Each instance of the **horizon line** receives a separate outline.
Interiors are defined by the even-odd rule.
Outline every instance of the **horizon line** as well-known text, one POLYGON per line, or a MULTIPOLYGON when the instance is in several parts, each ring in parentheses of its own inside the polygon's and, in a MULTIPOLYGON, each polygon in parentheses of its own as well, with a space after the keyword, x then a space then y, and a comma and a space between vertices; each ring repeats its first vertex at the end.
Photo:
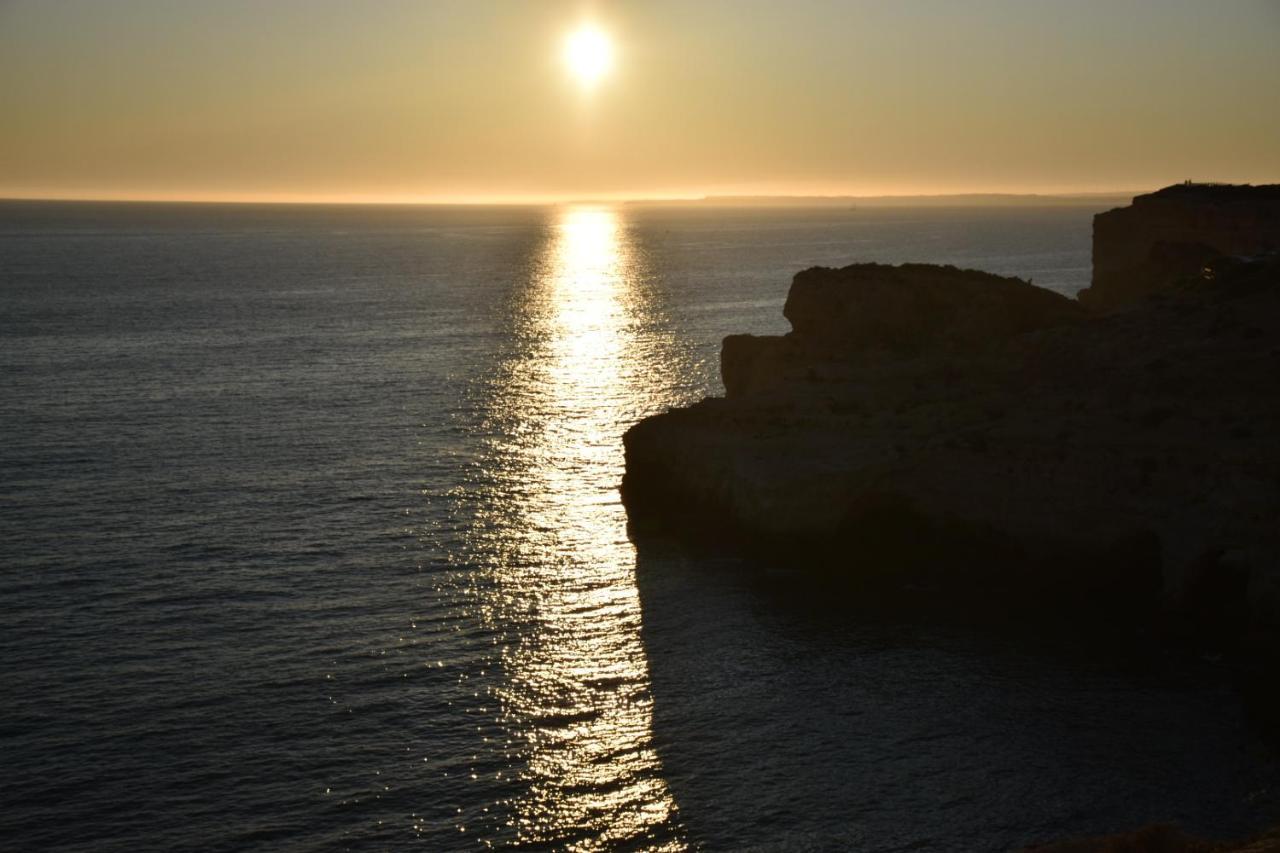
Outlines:
POLYGON ((920 200, 975 199, 1012 199, 1079 200, 1124 198, 1155 191, 1151 189, 1046 191, 981 190, 946 192, 913 192, 862 194, 846 193, 763 193, 759 192, 682 194, 641 194, 469 196, 379 196, 363 195, 301 196, 294 194, 253 196, 206 194, 183 196, 160 194, 72 194, 0 193, 0 202, 55 202, 78 203, 330 206, 437 207, 540 207, 570 205, 639 204, 681 204, 817 202, 831 204, 854 202, 886 202, 920 200))

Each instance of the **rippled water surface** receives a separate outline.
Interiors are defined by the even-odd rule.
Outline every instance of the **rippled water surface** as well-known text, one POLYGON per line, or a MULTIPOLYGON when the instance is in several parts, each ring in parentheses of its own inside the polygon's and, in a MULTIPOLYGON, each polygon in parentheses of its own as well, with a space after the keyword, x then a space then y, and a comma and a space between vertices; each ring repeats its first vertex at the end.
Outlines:
POLYGON ((707 849, 998 850, 1039 839, 1168 819, 1221 834, 1254 829, 1275 808, 1275 767, 1223 679, 1208 669, 1081 655, 1067 647, 906 623, 780 594, 768 571, 654 542, 637 556, 618 497, 622 431, 639 418, 717 391, 718 340, 727 332, 784 332, 781 304, 796 269, 866 260, 949 262, 1026 276, 1069 295, 1088 281, 1090 209, 994 210, 401 209, 58 205, 0 204, 0 703, 0 837, 6 850, 461 849, 519 844, 552 849, 707 849))

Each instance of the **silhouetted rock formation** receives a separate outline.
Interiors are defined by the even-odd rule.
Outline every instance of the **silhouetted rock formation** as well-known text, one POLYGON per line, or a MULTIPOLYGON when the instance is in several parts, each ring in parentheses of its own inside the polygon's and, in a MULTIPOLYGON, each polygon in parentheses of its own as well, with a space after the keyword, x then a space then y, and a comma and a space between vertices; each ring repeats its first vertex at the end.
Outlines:
POLYGON ((1023 595, 1094 610, 1164 605, 1197 641, 1229 647, 1247 631, 1280 627, 1280 355, 1280 262, 1217 259, 1134 310, 1088 317, 1071 301, 1021 281, 947 267, 862 265, 797 274, 785 307, 794 331, 783 337, 729 336, 721 355, 727 396, 642 421, 627 432, 623 495, 634 523, 661 523, 798 556, 825 571, 860 581, 876 578, 898 588, 959 590, 1001 602, 1023 595))
POLYGON ((763 390, 777 382, 794 380, 797 371, 821 371, 825 379, 837 364, 844 370, 890 359, 904 359, 927 354, 959 356, 971 355, 1020 333, 1083 320, 1086 314, 1079 305, 1053 292, 1030 286, 1023 281, 982 272, 922 264, 885 265, 872 263, 854 265, 838 270, 815 268, 796 274, 783 310, 795 332, 784 337, 729 336, 723 341, 722 376, 728 396, 763 390))
POLYGON ((1242 186, 1187 183, 1136 197, 1131 205, 1094 216, 1092 285, 1080 294, 1081 302, 1094 310, 1107 311, 1128 307, 1184 276, 1197 274, 1208 262, 1223 256, 1251 256, 1280 251, 1280 185, 1242 186))

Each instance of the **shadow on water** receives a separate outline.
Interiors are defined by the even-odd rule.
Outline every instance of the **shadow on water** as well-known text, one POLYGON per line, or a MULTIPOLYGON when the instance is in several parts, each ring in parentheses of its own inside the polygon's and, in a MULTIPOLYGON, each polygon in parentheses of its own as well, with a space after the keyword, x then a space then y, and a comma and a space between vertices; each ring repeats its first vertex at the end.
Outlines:
POLYGON ((638 551, 636 575, 653 697, 653 742, 689 838, 710 849, 1006 850, 1041 841, 1168 821, 1209 836, 1232 837, 1255 831, 1276 814, 1277 763, 1254 731, 1226 675, 1205 662, 1168 658, 1152 643, 1071 631, 1068 624, 1044 630, 1032 620, 1012 618, 994 630, 960 612, 919 617, 857 600, 849 590, 820 589, 776 567, 690 550, 659 537, 633 533, 638 551))

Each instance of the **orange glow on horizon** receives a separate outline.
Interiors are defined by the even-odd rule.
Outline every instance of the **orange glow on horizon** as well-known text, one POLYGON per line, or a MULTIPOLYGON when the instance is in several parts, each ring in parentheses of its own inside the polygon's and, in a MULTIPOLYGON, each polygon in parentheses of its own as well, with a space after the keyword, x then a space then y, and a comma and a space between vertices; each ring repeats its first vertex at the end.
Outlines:
POLYGON ((30 190, 11 192, 0 191, 0 200, 29 201, 67 201, 258 204, 505 206, 604 203, 693 202, 715 199, 760 201, 797 199, 836 202, 848 199, 902 199, 993 195, 1065 197, 1076 196, 1125 197, 1181 181, 1171 178, 1163 183, 1147 184, 1136 181, 1116 186, 954 187, 885 187, 816 189, 743 186, 572 194, 536 193, 466 193, 446 194, 408 193, 303 193, 175 191, 170 192, 30 190))

